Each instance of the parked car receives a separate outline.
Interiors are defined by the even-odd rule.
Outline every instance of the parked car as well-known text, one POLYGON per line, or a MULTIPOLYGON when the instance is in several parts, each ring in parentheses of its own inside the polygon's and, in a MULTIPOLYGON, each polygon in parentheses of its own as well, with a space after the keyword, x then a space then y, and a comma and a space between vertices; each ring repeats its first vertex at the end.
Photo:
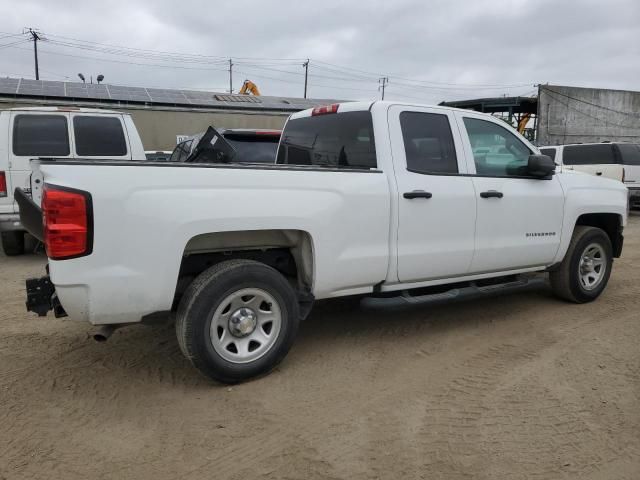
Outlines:
POLYGON ((631 143, 610 143, 598 143, 576 144, 540 147, 541 152, 554 158, 557 164, 562 165, 566 168, 573 169, 594 175, 607 177, 622 181, 629 189, 630 206, 634 208, 640 208, 640 145, 631 143))
POLYGON ((145 151, 146 160, 156 162, 164 162, 169 160, 172 154, 172 151, 145 151))
POLYGON ((249 129, 222 129, 213 130, 226 140, 226 145, 231 147, 231 151, 224 153, 214 147, 210 147, 204 150, 202 155, 198 155, 198 157, 190 156, 193 152, 201 139, 206 132, 199 133, 178 144, 171 155, 170 161, 175 162, 222 163, 228 163, 236 161, 243 163, 274 163, 277 149, 281 134, 281 130, 249 129))
POLYGON ((79 158, 111 160, 127 160, 144 158, 144 150, 138 133, 130 115, 113 111, 68 107, 24 107, 0 111, 0 233, 4 252, 8 255, 18 255, 24 252, 24 229, 19 220, 18 207, 13 197, 13 190, 18 187, 29 190, 31 170, 29 166, 30 159, 40 157, 53 157, 70 159, 79 158))
MULTIPOLYGON (((300 320, 308 314, 315 300, 356 295, 375 299, 379 304, 423 303, 525 285, 532 273, 549 274, 552 290, 558 297, 577 303, 594 301, 606 287, 614 260, 621 255, 627 212, 627 189, 619 182, 569 171, 555 173, 555 164, 513 129, 489 115, 463 110, 387 102, 356 102, 320 107, 293 114, 285 125, 275 164, 239 164, 175 163, 160 166, 143 162, 114 163, 52 159, 33 162, 33 179, 46 184, 41 204, 19 193, 22 220, 45 245, 49 259, 48 276, 27 280, 27 306, 42 316, 49 311, 102 326, 99 337, 105 339, 116 326, 151 321, 163 312, 176 311, 176 331, 182 353, 203 373, 222 382, 237 382, 269 371, 284 358, 295 338, 300 320)), ((227 141, 210 129, 195 149, 216 148, 227 141)))

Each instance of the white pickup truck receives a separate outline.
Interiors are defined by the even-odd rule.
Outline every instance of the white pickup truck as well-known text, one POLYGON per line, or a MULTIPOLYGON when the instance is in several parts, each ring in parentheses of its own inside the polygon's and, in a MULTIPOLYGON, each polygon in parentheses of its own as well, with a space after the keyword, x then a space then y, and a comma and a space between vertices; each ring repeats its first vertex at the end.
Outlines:
MULTIPOLYGON (((235 382, 267 372, 283 359, 292 344, 301 319, 307 315, 314 300, 359 295, 385 302, 419 303, 524 284, 532 272, 549 273, 552 290, 560 297, 577 303, 595 300, 608 283, 614 257, 620 256, 627 215, 627 190, 620 182, 573 172, 554 173, 555 164, 516 132, 492 116, 457 109, 382 102, 336 104, 296 113, 287 121, 274 165, 179 163, 109 162, 57 159, 34 161, 34 178, 45 184, 39 211, 40 192, 34 188, 34 201, 17 191, 23 223, 46 244, 49 276, 27 280, 27 308, 44 316, 52 307, 55 313, 103 326, 103 339, 114 327, 156 319, 158 313, 175 311, 178 342, 186 357, 205 374, 222 382, 235 382)), ((198 148, 223 142, 219 136, 204 136, 198 148)))
POLYGON ((144 159, 144 149, 138 132, 129 114, 107 110, 80 108, 70 106, 54 107, 41 106, 8 109, 0 112, 0 238, 4 252, 8 255, 19 255, 24 253, 24 228, 20 225, 18 207, 13 197, 13 191, 19 187, 29 189, 31 170, 29 164, 31 159, 39 157, 75 158, 123 160, 144 159))

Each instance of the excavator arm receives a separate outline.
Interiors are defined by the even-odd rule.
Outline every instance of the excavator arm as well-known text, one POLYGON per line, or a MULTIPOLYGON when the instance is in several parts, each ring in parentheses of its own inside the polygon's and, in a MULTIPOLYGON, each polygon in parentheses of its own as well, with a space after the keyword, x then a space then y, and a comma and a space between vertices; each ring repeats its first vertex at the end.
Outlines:
POLYGON ((521 134, 524 134, 525 129, 527 124, 531 117, 531 113, 525 113, 520 119, 518 123, 517 131, 521 134))
POLYGON ((256 96, 260 96, 260 92, 256 84, 251 81, 247 79, 246 79, 238 93, 241 94, 248 95, 250 94, 256 96))

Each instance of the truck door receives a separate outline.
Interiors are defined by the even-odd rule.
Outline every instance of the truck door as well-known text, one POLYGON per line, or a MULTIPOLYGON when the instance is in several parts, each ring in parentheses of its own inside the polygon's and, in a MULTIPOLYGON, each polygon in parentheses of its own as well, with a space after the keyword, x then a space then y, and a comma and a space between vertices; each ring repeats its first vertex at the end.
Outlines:
POLYGON ((514 132, 508 129, 500 119, 493 120, 484 115, 477 115, 457 112, 456 115, 468 158, 473 159, 474 176, 472 177, 477 197, 477 211, 475 252, 470 270, 472 274, 547 265, 553 261, 560 243, 560 236, 563 218, 564 194, 558 178, 554 175, 548 179, 540 179, 527 176, 526 169, 529 155, 535 152, 533 148, 514 132))
POLYGON ((472 179, 468 176, 464 153, 453 113, 445 109, 393 106, 389 109, 389 123, 392 154, 397 185, 396 200, 398 220, 397 243, 397 267, 398 277, 401 282, 413 282, 467 274, 469 270, 474 250, 474 241, 476 210, 476 199, 472 179))
MULTIPOLYGON (((10 196, 16 188, 30 189, 30 160, 39 157, 71 157, 72 153, 68 122, 68 113, 53 111, 13 111, 11 115, 9 131, 9 172, 10 196)), ((16 213, 18 208, 14 201, 13 208, 16 213)))

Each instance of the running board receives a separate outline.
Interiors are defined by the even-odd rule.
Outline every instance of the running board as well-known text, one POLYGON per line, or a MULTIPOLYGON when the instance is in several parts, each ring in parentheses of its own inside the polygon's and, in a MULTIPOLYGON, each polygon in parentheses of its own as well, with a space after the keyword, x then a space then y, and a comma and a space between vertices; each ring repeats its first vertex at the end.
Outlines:
POLYGON ((361 300, 361 305, 366 308, 382 309, 404 307, 415 305, 435 304, 458 300, 476 298, 493 294, 514 292, 545 285, 547 280, 543 277, 531 277, 504 283, 482 286, 473 283, 468 286, 459 288, 454 288, 446 292, 420 295, 412 295, 410 291, 406 290, 402 291, 400 295, 392 297, 366 297, 361 300))

